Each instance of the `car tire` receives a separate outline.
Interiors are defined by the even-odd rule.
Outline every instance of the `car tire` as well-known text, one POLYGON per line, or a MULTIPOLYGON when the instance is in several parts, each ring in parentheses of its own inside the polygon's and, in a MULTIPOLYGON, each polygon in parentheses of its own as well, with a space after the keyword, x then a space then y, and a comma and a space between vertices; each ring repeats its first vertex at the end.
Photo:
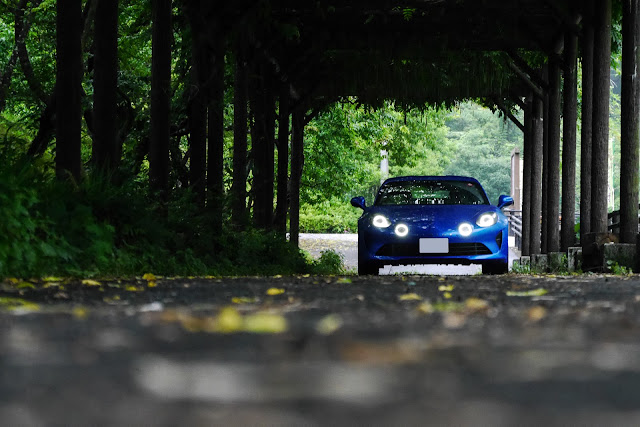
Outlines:
POLYGON ((358 262, 358 275, 360 276, 367 275, 371 275, 375 276, 379 275, 379 268, 377 265, 369 263, 363 262, 358 262))
POLYGON ((491 275, 506 274, 508 271, 508 263, 504 262, 498 262, 494 263, 488 263, 482 265, 482 273, 486 275, 491 275))

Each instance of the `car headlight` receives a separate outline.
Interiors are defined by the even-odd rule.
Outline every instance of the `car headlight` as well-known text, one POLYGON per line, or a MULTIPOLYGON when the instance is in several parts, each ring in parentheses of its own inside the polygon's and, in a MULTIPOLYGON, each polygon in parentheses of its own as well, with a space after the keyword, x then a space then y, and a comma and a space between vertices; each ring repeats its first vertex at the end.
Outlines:
POLYGON ((409 229, 407 225, 405 224, 397 224, 395 228, 395 234, 400 237, 404 237, 408 235, 409 231, 409 229))
POLYGON ((487 227, 492 226, 497 223, 498 218, 496 213, 494 212, 488 212, 481 215, 476 222, 477 225, 481 227, 487 227))
POLYGON ((463 223, 459 225, 458 230, 459 234, 464 237, 467 237, 471 235, 473 231, 473 227, 471 224, 467 223, 463 223))
POLYGON ((391 224, 390 222, 385 216, 381 215, 375 215, 372 220, 372 224, 376 227, 381 228, 386 228, 390 226, 391 224))

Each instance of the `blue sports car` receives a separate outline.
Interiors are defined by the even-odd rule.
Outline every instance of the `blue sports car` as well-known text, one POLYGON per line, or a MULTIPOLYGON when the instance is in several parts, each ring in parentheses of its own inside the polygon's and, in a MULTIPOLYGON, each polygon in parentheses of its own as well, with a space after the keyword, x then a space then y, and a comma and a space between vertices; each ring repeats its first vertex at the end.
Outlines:
POLYGON ((483 274, 499 274, 508 272, 508 221, 500 209, 513 204, 513 197, 500 196, 498 206, 491 205, 481 184, 474 178, 455 176, 406 176, 387 179, 381 186, 373 205, 367 208, 364 197, 354 197, 350 203, 364 211, 358 222, 358 271, 360 275, 371 274, 376 275, 381 267, 388 265, 438 264, 481 264, 483 274))

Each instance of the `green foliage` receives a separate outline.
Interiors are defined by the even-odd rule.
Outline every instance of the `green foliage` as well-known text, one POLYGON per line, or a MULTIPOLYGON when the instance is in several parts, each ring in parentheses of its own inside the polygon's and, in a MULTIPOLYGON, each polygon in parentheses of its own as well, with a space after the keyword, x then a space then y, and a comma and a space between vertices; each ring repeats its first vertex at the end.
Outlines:
POLYGON ((520 262, 516 261, 517 262, 514 262, 511 268, 511 272, 517 274, 531 274, 532 272, 531 266, 530 263, 522 264, 520 262))
POLYGON ((353 196, 365 195, 368 205, 372 203, 382 178, 380 170, 381 150, 388 152, 390 175, 441 175, 454 152, 453 145, 446 141, 445 112, 437 108, 426 107, 422 110, 403 111, 390 102, 375 111, 347 101, 331 107, 308 125, 305 140, 305 170, 302 178, 301 209, 301 230, 307 232, 355 232, 360 211, 350 206, 349 201, 353 196))
POLYGON ((607 263, 607 267, 610 272, 615 275, 619 275, 628 276, 632 274, 633 272, 631 268, 624 266, 621 265, 617 262, 612 260, 608 260, 607 263))
POLYGON ((337 275, 345 273, 344 263, 344 259, 342 255, 332 250, 326 250, 322 252, 320 258, 316 261, 313 266, 313 273, 320 275, 337 275))
MULTIPOLYGON (((308 273, 312 271, 314 263, 306 259, 301 252, 283 239, 273 234, 250 230, 239 232, 225 229, 221 237, 210 227, 206 212, 197 209, 189 191, 177 192, 167 207, 162 208, 146 192, 146 186, 127 178, 122 184, 112 184, 110 179, 99 175, 89 176, 79 185, 62 183, 43 173, 28 163, 0 168, 0 214, 4 218, 0 225, 0 277, 11 276, 20 277, 54 275, 91 276, 107 274, 111 276, 138 275, 149 272, 165 275, 280 274, 308 273)), ((320 264, 331 266, 330 259, 326 259, 320 264)))
POLYGON ((445 174, 470 176, 478 179, 483 186, 490 200, 493 204, 497 203, 498 197, 503 194, 510 194, 510 175, 511 153, 514 147, 522 148, 522 135, 519 129, 512 125, 507 121, 499 120, 491 111, 476 104, 468 103, 460 105, 458 111, 449 116, 447 123, 450 129, 448 139, 457 146, 457 154, 445 170, 445 174))
POLYGON ((362 211, 350 205, 349 201, 345 201, 334 198, 311 205, 305 205, 301 207, 300 216, 300 228, 301 232, 319 233, 339 233, 348 232, 355 233, 357 230, 357 220, 361 216, 362 211))

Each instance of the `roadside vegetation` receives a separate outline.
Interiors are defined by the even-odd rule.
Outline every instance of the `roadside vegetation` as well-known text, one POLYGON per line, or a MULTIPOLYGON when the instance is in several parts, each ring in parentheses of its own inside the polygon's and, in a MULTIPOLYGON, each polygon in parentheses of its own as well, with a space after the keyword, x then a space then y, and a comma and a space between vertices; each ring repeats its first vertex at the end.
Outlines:
MULTIPOLYGON (((116 167, 105 172, 97 160, 94 105, 95 14, 91 2, 81 2, 85 8, 83 34, 81 173, 70 180, 56 172, 57 146, 54 117, 56 72, 56 1, 9 1, 0 6, 0 214, 0 277, 57 275, 104 276, 142 275, 147 272, 171 275, 284 274, 344 271, 338 255, 327 253, 316 261, 287 242, 284 229, 273 230, 280 211, 268 212, 266 222, 255 214, 259 198, 255 147, 257 111, 249 110, 247 135, 245 217, 241 223, 233 217, 234 143, 234 89, 235 57, 229 48, 222 71, 225 83, 222 114, 221 198, 204 201, 203 190, 194 183, 192 150, 195 146, 190 115, 194 100, 191 27, 184 6, 174 6, 170 99, 171 104, 168 191, 165 195, 150 187, 151 29, 151 5, 147 2, 120 0, 118 11, 117 116, 115 122, 119 154, 116 167)), ((349 199, 362 194, 370 205, 383 177, 380 165, 383 149, 388 159, 389 175, 470 175, 480 180, 494 204, 498 196, 509 192, 509 166, 511 151, 522 144, 521 132, 506 119, 472 101, 449 105, 404 106, 386 100, 374 108, 354 98, 343 98, 317 111, 304 128, 304 167, 300 188, 300 232, 321 233, 356 232, 360 211, 350 206, 349 199)), ((619 157, 619 134, 613 134, 612 161, 619 157)), ((279 149, 274 152, 273 167, 277 171, 279 149)), ((271 134, 280 134, 276 125, 271 134)), ((244 103, 252 107, 254 99, 244 103)))

